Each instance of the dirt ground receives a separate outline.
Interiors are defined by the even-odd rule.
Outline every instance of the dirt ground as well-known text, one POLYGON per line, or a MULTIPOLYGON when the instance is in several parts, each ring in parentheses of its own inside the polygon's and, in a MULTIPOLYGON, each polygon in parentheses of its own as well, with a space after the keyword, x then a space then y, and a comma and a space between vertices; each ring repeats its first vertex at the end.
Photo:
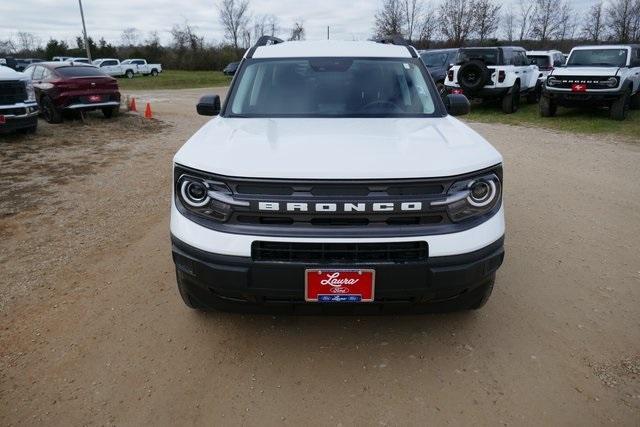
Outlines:
POLYGON ((471 125, 494 144, 505 156, 505 197, 507 220, 507 255, 489 304, 479 312, 421 316, 363 317, 283 317, 191 312, 177 295, 168 232, 172 155, 206 119, 195 114, 195 101, 206 89, 138 93, 138 106, 150 98, 158 121, 153 123, 128 114, 109 122, 93 114, 86 124, 75 122, 41 127, 37 136, 0 138, 0 425, 301 425, 603 425, 640 426, 640 141, 605 140, 530 128, 480 124, 471 125))

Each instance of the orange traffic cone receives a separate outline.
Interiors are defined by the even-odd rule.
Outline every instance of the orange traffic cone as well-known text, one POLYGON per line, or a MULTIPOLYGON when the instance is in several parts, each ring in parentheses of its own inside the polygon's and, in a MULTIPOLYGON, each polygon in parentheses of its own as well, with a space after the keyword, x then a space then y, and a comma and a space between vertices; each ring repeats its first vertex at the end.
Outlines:
POLYGON ((135 98, 134 96, 131 100, 129 107, 129 111, 137 112, 137 110, 135 98))
POLYGON ((153 118, 151 107, 150 103, 147 103, 144 115, 145 118, 149 119, 153 118))

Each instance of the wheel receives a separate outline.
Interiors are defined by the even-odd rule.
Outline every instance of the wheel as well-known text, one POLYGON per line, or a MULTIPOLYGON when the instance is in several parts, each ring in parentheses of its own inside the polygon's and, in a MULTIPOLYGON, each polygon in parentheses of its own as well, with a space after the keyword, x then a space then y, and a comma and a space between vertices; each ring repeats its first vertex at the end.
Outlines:
POLYGON ((520 97, 520 87, 519 83, 515 83, 510 92, 506 95, 504 97, 502 101, 502 111, 507 114, 511 114, 517 111, 519 107, 520 97))
POLYGON ((151 75, 154 77, 158 76, 158 74, 159 74, 157 70, 153 69, 151 72, 151 75))
POLYGON ((556 103, 549 98, 542 95, 539 102, 539 111, 541 117, 552 117, 556 115, 557 111, 557 107, 556 103))
POLYGON ((626 119, 630 106, 630 90, 627 90, 617 99, 613 102, 610 108, 610 119, 621 121, 626 119))
POLYGON ((640 89, 636 94, 631 97, 630 106, 631 109, 634 110, 640 110, 640 89))
POLYGON ((492 293, 494 287, 495 281, 495 275, 493 275, 487 283, 482 286, 478 291, 478 295, 476 300, 472 302, 468 309, 471 310, 477 310, 485 306, 489 299, 492 293))
POLYGON ((126 78, 131 79, 134 77, 134 72, 131 70, 127 70, 125 74, 126 78))
POLYGON ((101 109, 102 112, 105 117, 105 118, 109 119, 119 114, 119 107, 106 107, 101 109))
POLYGON ((184 282, 183 275, 184 273, 176 269, 176 277, 179 293, 185 304, 190 308, 195 310, 208 311, 208 308, 200 303, 189 295, 183 282, 184 282))
POLYGON ((41 103, 42 115, 46 122, 54 124, 62 122, 62 112, 57 108, 53 102, 49 97, 46 96, 41 99, 41 103))

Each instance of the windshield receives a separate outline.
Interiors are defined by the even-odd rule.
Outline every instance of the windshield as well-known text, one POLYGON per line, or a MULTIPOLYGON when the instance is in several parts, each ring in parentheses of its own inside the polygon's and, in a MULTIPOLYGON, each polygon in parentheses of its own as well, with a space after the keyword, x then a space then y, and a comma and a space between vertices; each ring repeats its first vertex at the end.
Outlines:
POLYGON ((537 56, 539 55, 527 55, 527 56, 532 62, 535 65, 542 69, 551 67, 551 61, 549 56, 543 55, 537 56))
POLYGON ((65 67, 60 67, 56 68, 56 72, 63 77, 103 77, 107 76, 103 72, 96 68, 89 66, 84 66, 78 67, 69 66, 65 67))
POLYGON ((569 66, 598 66, 619 67, 623 67, 626 65, 628 49, 593 49, 587 50, 580 49, 572 52, 566 65, 569 66))
POLYGON ((432 115, 435 111, 434 90, 429 85, 424 68, 419 59, 310 58, 306 59, 277 59, 251 60, 242 68, 238 83, 234 87, 227 108, 227 115, 248 117, 392 117, 432 115))
POLYGON ((437 53, 425 53, 421 54, 421 58, 427 67, 439 67, 444 66, 447 60, 448 53, 437 53))
POLYGON ((459 51, 456 61, 457 65, 471 60, 481 60, 487 65, 499 65, 499 49, 463 49, 459 51))

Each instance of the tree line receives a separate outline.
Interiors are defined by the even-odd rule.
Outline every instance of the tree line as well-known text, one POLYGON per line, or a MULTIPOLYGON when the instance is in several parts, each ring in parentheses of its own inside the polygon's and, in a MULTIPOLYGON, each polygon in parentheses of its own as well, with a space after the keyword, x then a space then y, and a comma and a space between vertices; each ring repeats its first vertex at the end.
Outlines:
MULTIPOLYGON (((587 43, 640 42, 640 0, 601 0, 587 8, 574 7, 568 0, 518 0, 508 5, 498 0, 381 0, 373 20, 372 37, 401 35, 418 48, 449 47, 516 43, 526 48, 555 49, 567 51, 575 45, 587 43)), ((304 21, 301 17, 285 28, 275 15, 252 15, 249 0, 220 0, 217 5, 219 22, 224 31, 224 40, 218 43, 206 43, 203 35, 187 22, 174 25, 169 32, 169 42, 163 44, 159 34, 154 31, 145 35, 135 28, 127 28, 122 31, 119 42, 111 43, 100 37, 97 42, 89 36, 88 43, 93 58, 120 58, 141 57, 153 62, 161 62, 167 69, 208 70, 220 70, 229 63, 242 57, 243 52, 264 35, 276 36, 290 40, 301 40, 305 38, 304 21)), ((50 39, 45 43, 31 32, 20 32, 0 42, 0 56, 28 57, 50 59, 56 56, 85 57, 84 39, 80 36, 76 37, 74 47, 64 40, 50 39)))

